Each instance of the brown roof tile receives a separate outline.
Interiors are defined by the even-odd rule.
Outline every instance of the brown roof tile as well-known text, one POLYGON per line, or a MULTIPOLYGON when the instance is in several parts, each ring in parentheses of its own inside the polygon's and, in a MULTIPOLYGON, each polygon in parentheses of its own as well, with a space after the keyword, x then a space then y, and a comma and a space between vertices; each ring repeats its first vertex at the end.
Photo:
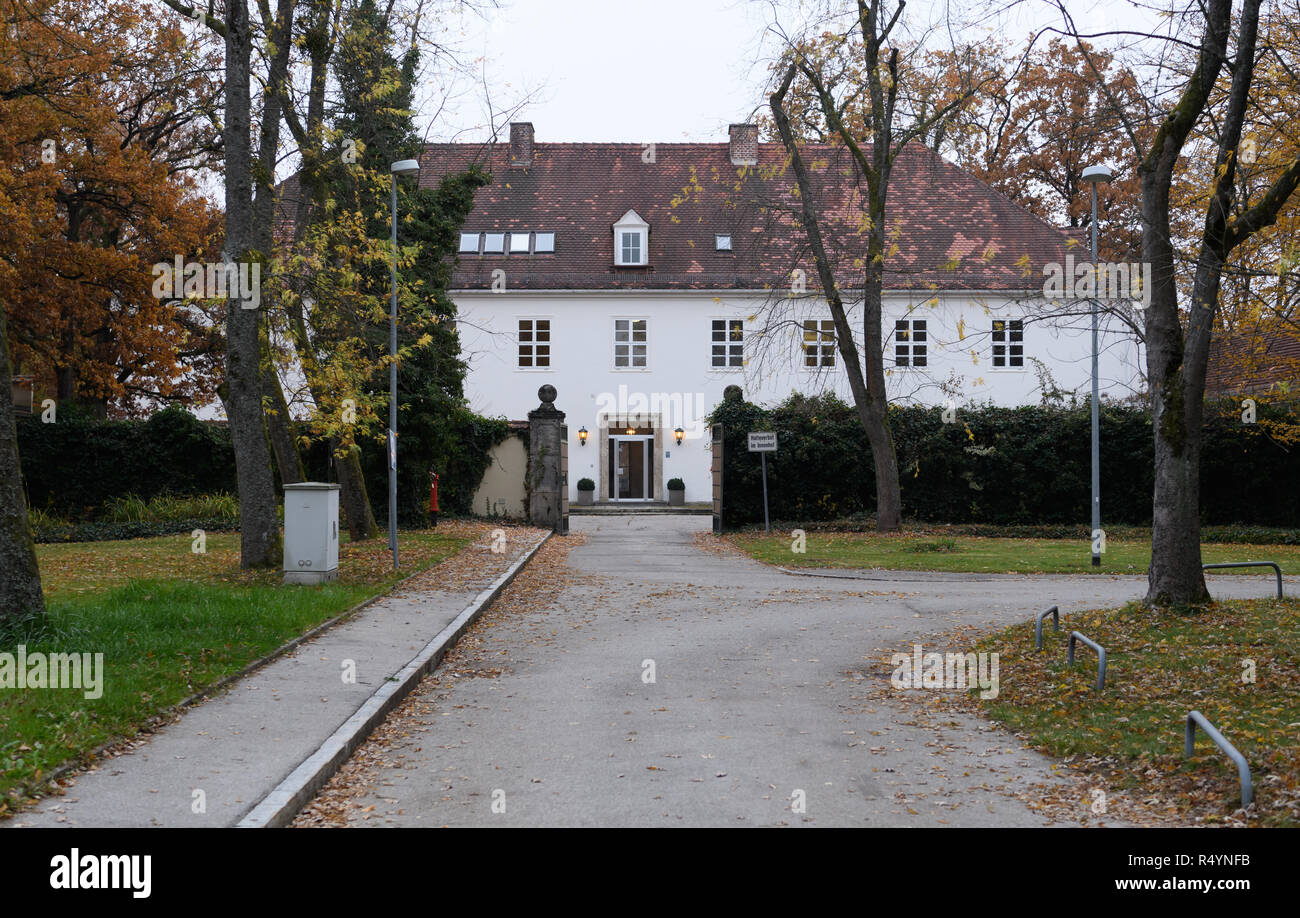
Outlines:
MULTIPOLYGON (((509 145, 427 144, 421 156, 421 186, 434 186, 444 174, 477 163, 492 173, 493 183, 479 190, 464 231, 555 231, 554 255, 462 255, 451 285, 456 289, 489 289, 495 268, 505 269, 509 289, 763 289, 786 286, 795 267, 805 271, 809 290, 819 287, 803 231, 795 219, 794 178, 780 144, 760 143, 758 167, 734 167, 725 143, 656 143, 652 162, 645 162, 646 146, 626 143, 535 143, 532 166, 510 166, 509 145), (649 268, 614 267, 612 225, 631 208, 650 224, 649 268), (733 252, 715 252, 714 233, 732 233, 733 252)), ((1063 261, 1067 251, 1086 258, 1086 248, 923 146, 907 147, 896 160, 886 212, 891 231, 885 276, 886 289, 1001 291, 1036 289, 1042 284, 1042 264, 1063 261)), ((810 145, 803 151, 830 216, 828 237, 840 282, 847 290, 861 284, 865 188, 847 150, 829 145, 810 145)), ((286 201, 295 198, 296 182, 291 178, 283 187, 286 201)))

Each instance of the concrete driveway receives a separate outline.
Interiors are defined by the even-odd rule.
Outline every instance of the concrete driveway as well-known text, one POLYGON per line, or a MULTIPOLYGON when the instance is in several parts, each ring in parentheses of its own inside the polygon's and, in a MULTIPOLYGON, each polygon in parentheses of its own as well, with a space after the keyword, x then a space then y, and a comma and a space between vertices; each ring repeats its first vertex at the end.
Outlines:
MULTIPOLYGON (((711 523, 707 516, 574 517, 573 528, 588 540, 568 553, 569 576, 554 598, 533 608, 504 598, 457 660, 430 678, 363 758, 336 780, 350 784, 343 816, 352 825, 651 826, 801 825, 828 826, 1046 825, 1017 795, 1054 778, 1051 760, 1023 748, 1011 735, 972 717, 917 720, 916 707, 888 698, 888 672, 877 665, 883 653, 965 624, 986 628, 1029 619, 1036 610, 1057 603, 1063 612, 1120 604, 1143 593, 1145 577, 1053 576, 968 579, 901 574, 889 581, 791 576, 744 558, 703 551, 693 541, 711 523)), ((1260 595, 1269 588, 1264 578, 1225 578, 1214 585, 1219 595, 1260 595)))

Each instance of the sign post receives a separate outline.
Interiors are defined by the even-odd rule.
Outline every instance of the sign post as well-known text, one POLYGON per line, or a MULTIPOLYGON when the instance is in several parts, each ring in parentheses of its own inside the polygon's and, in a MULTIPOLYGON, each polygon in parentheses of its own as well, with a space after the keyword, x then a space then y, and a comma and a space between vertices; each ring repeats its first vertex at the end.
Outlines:
POLYGON ((777 451, 777 432, 749 432, 748 437, 748 451, 753 452, 759 452, 761 457, 762 469, 765 532, 770 533, 770 528, 766 472, 766 453, 777 451))

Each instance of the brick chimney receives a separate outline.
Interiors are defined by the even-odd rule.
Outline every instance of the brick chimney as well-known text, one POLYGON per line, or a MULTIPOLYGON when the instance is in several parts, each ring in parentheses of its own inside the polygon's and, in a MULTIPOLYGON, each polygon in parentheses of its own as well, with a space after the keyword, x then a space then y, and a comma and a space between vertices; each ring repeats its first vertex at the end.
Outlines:
POLYGON ((756 124, 748 123, 746 124, 730 124, 729 129, 730 144, 729 142, 730 161, 735 166, 756 165, 758 161, 758 128, 756 124))
POLYGON ((534 131, 532 123, 528 122, 510 123, 510 166, 530 167, 533 161, 534 131))

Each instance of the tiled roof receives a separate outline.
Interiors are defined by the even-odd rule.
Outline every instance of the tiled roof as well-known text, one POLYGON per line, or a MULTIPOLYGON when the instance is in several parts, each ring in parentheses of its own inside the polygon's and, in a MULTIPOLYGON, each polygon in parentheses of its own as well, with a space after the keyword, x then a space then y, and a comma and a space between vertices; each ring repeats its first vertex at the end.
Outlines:
POLYGON ((1285 331, 1276 333, 1264 332, 1253 335, 1233 335, 1212 341, 1208 357, 1206 376, 1206 392, 1212 396, 1246 395, 1263 393, 1284 382, 1296 386, 1300 375, 1300 336, 1285 331))
MULTIPOLYGON (((526 230, 556 232, 555 253, 548 255, 461 255, 452 289, 490 289, 495 269, 503 269, 508 290, 693 289, 763 289, 788 287, 793 269, 803 270, 809 290, 820 287, 802 227, 797 223, 794 178, 780 144, 760 143, 757 167, 732 166, 727 143, 657 143, 653 149, 630 143, 535 143, 531 166, 511 166, 508 144, 428 144, 421 155, 421 186, 435 186, 443 174, 477 163, 492 173, 493 182, 479 190, 465 232, 526 230), (614 267, 612 225, 632 208, 651 225, 648 268, 614 267), (731 233, 733 252, 715 252, 714 233, 731 233)), ((1063 261, 1067 251, 1086 258, 1086 248, 923 146, 914 143, 897 157, 890 187, 886 219, 890 226, 885 275, 885 289, 1000 291, 1036 289, 1042 285, 1042 264, 1063 261)), ((846 150, 828 145, 809 145, 803 152, 831 219, 827 241, 844 291, 861 286, 865 188, 846 150)), ((285 200, 293 200, 296 181, 285 182, 285 200)))

